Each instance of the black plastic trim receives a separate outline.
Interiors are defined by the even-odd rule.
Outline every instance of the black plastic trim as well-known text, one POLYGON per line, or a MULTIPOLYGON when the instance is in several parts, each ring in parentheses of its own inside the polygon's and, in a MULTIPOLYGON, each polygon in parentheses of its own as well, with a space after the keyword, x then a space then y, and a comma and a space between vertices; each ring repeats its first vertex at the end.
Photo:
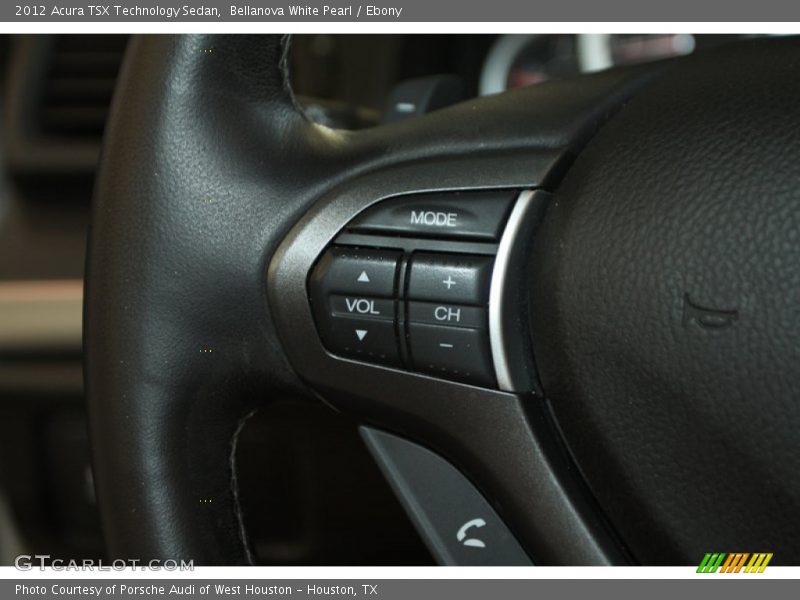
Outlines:
POLYGON ((441 457, 422 446, 385 432, 367 427, 359 427, 360 434, 390 485, 395 492, 420 535, 439 564, 450 566, 470 565, 475 566, 529 566, 533 564, 512 533, 482 495, 463 474, 441 457))

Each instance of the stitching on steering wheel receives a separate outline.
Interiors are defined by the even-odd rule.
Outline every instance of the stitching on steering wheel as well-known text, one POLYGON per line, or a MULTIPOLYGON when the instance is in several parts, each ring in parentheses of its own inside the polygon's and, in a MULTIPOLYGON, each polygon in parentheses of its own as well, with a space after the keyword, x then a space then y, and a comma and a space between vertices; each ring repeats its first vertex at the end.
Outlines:
MULTIPOLYGON (((254 409, 245 415, 239 420, 231 439, 229 461, 231 472, 230 488, 233 498, 234 513, 238 526, 238 534, 243 546, 244 552, 247 562, 251 565, 255 565, 255 558, 251 550, 249 543, 240 501, 240 497, 236 467, 236 452, 239 436, 246 423, 257 411, 254 409)), ((278 66, 281 74, 282 86, 292 105, 302 117, 308 119, 304 110, 295 97, 291 84, 290 73, 290 64, 291 34, 285 34, 280 37, 280 57, 278 66)))
POLYGON ((234 432, 231 439, 229 462, 231 470, 231 490, 233 497, 234 514, 238 525, 238 533, 243 546, 246 559, 250 565, 255 565, 255 560, 250 548, 244 523, 243 512, 241 508, 237 474, 236 467, 236 452, 239 436, 249 418, 253 416, 256 412, 255 408, 240 419, 234 432))

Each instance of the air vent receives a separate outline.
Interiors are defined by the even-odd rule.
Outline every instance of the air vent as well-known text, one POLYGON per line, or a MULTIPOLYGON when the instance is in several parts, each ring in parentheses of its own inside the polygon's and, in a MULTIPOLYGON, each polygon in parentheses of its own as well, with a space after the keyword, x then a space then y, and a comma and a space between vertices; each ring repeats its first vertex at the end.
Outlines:
POLYGON ((50 63, 45 76, 40 114, 40 129, 46 137, 60 137, 101 138, 116 80, 127 41, 127 36, 68 35, 59 37, 54 40, 50 63))
POLYGON ((39 35, 15 37, 7 97, 5 124, 7 160, 12 171, 21 175, 53 174, 91 176, 96 168, 102 136, 118 74, 129 36, 113 35, 77 35, 47 36, 39 35))

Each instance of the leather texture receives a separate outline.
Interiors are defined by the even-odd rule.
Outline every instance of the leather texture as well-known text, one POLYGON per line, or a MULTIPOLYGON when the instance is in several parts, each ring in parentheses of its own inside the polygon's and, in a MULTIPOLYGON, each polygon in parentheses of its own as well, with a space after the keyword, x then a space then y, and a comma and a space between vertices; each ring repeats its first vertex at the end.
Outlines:
POLYGON ((265 314, 260 281, 267 248, 276 240, 283 223, 299 214, 297 205, 277 200, 286 160, 292 160, 296 147, 279 148, 273 141, 305 125, 292 108, 279 66, 282 49, 278 40, 256 46, 237 39, 221 48, 207 38, 152 37, 133 40, 109 121, 97 184, 90 235, 85 316, 86 382, 97 489, 106 538, 112 558, 194 559, 197 564, 247 563, 250 559, 238 513, 231 461, 236 428, 268 388, 275 394, 298 388, 265 314), (275 182, 273 189, 262 185, 267 178, 275 182))
POLYGON ((275 36, 146 36, 131 42, 112 106, 96 188, 89 245, 85 317, 86 377, 97 492, 111 557, 193 559, 196 564, 241 564, 251 559, 237 506, 232 456, 237 428, 252 408, 287 394, 308 394, 291 370, 278 341, 265 294, 265 268, 279 241, 318 196, 351 177, 391 164, 458 155, 499 154, 534 148, 556 149, 571 157, 645 77, 643 70, 613 72, 467 102, 421 118, 358 132, 335 131, 309 122, 297 108, 287 82, 285 39, 275 36))
POLYGON ((636 559, 645 564, 698 564, 706 552, 774 552, 774 564, 800 563, 800 275, 800 45, 796 39, 752 42, 680 60, 634 97, 590 142, 562 183, 539 231, 531 275, 534 345, 543 385, 568 444, 599 502, 636 559))

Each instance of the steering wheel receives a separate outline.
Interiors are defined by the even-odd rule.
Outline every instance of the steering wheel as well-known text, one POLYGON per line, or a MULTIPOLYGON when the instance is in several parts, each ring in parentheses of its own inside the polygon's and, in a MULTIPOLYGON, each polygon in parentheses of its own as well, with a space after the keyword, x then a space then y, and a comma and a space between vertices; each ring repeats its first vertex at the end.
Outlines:
MULTIPOLYGON (((89 243, 85 316, 86 384, 98 501, 111 557, 193 559, 197 565, 252 563, 239 505, 234 459, 237 433, 252 410, 290 393, 354 414, 401 496, 414 473, 397 474, 401 460, 388 454, 394 441, 440 460, 472 486, 534 565, 697 564, 706 551, 774 552, 774 563, 800 562, 800 311, 800 48, 794 39, 759 40, 670 61, 588 75, 468 101, 421 117, 354 132, 329 129, 307 119, 291 93, 285 36, 141 36, 130 43, 109 119, 97 181, 89 243)), ((476 519, 463 525, 456 540, 473 552, 490 551, 476 519)))

